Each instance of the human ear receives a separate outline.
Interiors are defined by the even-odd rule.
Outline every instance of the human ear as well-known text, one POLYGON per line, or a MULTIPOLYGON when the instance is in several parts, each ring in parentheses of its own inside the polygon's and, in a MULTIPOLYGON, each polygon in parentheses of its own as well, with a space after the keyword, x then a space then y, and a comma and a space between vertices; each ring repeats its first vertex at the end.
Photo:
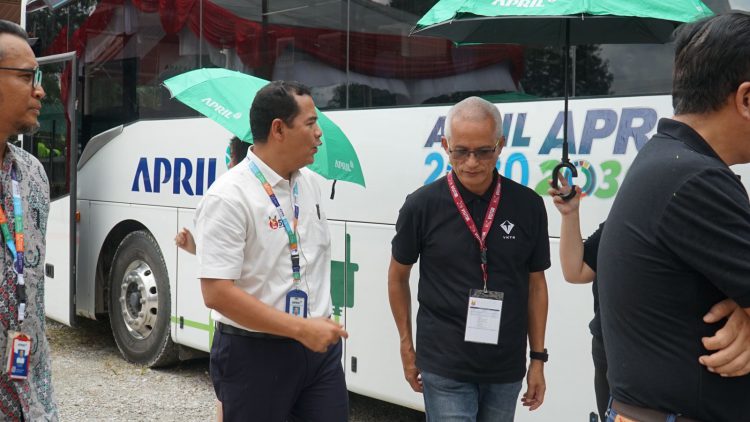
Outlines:
POLYGON ((282 120, 278 118, 277 118, 272 121, 271 125, 271 129, 270 133, 273 135, 281 137, 283 130, 284 125, 282 120))
POLYGON ((750 121, 750 81, 748 81, 740 84, 738 88, 735 93, 735 106, 738 112, 745 120, 750 121))

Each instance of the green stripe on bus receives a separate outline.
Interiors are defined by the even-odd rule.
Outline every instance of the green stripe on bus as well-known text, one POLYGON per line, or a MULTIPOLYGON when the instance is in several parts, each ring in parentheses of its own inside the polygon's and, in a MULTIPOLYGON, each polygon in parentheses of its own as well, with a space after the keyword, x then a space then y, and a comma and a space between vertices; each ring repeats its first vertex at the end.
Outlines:
MULTIPOLYGON (((211 331, 211 325, 185 319, 183 319, 183 325, 189 327, 199 329, 205 331, 211 331)), ((179 317, 172 316, 171 319, 173 323, 178 324, 181 322, 179 317)))
MULTIPOLYGON (((214 324, 213 319, 209 315, 209 324, 206 324, 195 321, 188 320, 183 318, 182 324, 185 326, 209 332, 209 348, 211 345, 213 340, 214 330, 214 324)), ((180 324, 180 318, 176 316, 172 316, 171 319, 172 323, 176 324, 180 324)))

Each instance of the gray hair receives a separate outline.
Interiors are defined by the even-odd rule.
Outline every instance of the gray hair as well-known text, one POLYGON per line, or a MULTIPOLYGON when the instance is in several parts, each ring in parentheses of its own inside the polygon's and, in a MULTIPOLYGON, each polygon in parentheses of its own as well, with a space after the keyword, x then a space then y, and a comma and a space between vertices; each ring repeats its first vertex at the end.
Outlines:
POLYGON ((500 139, 502 135, 502 117, 497 107, 488 101, 479 97, 473 96, 465 99, 457 103, 449 109, 445 122, 444 131, 445 138, 450 142, 451 134, 451 127, 454 118, 458 117, 462 119, 473 121, 480 121, 491 117, 495 124, 495 138, 500 139))

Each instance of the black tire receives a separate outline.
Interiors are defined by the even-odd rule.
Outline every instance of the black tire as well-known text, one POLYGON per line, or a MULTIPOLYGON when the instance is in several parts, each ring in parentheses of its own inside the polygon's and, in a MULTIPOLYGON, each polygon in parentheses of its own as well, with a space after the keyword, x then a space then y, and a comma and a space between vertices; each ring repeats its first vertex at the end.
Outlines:
POLYGON ((114 338, 121 353, 127 361, 151 367, 167 366, 178 361, 178 351, 171 339, 170 331, 171 299, 168 273, 159 246, 149 232, 142 230, 130 233, 124 238, 115 251, 109 277, 109 319, 114 338))

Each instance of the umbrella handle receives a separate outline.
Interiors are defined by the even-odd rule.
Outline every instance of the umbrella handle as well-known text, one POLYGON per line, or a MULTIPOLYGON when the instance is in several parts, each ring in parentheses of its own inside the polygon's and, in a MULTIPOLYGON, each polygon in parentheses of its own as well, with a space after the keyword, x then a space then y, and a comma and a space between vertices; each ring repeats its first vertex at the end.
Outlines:
MULTIPOLYGON (((555 166, 552 173, 552 185, 554 189, 559 189, 558 180, 559 172, 564 168, 568 168, 571 172, 573 177, 577 177, 577 170, 574 164, 568 161, 564 161, 555 166)), ((570 185, 571 189, 569 193, 559 195, 564 201, 568 201, 575 197, 576 193, 576 185, 570 185)))

